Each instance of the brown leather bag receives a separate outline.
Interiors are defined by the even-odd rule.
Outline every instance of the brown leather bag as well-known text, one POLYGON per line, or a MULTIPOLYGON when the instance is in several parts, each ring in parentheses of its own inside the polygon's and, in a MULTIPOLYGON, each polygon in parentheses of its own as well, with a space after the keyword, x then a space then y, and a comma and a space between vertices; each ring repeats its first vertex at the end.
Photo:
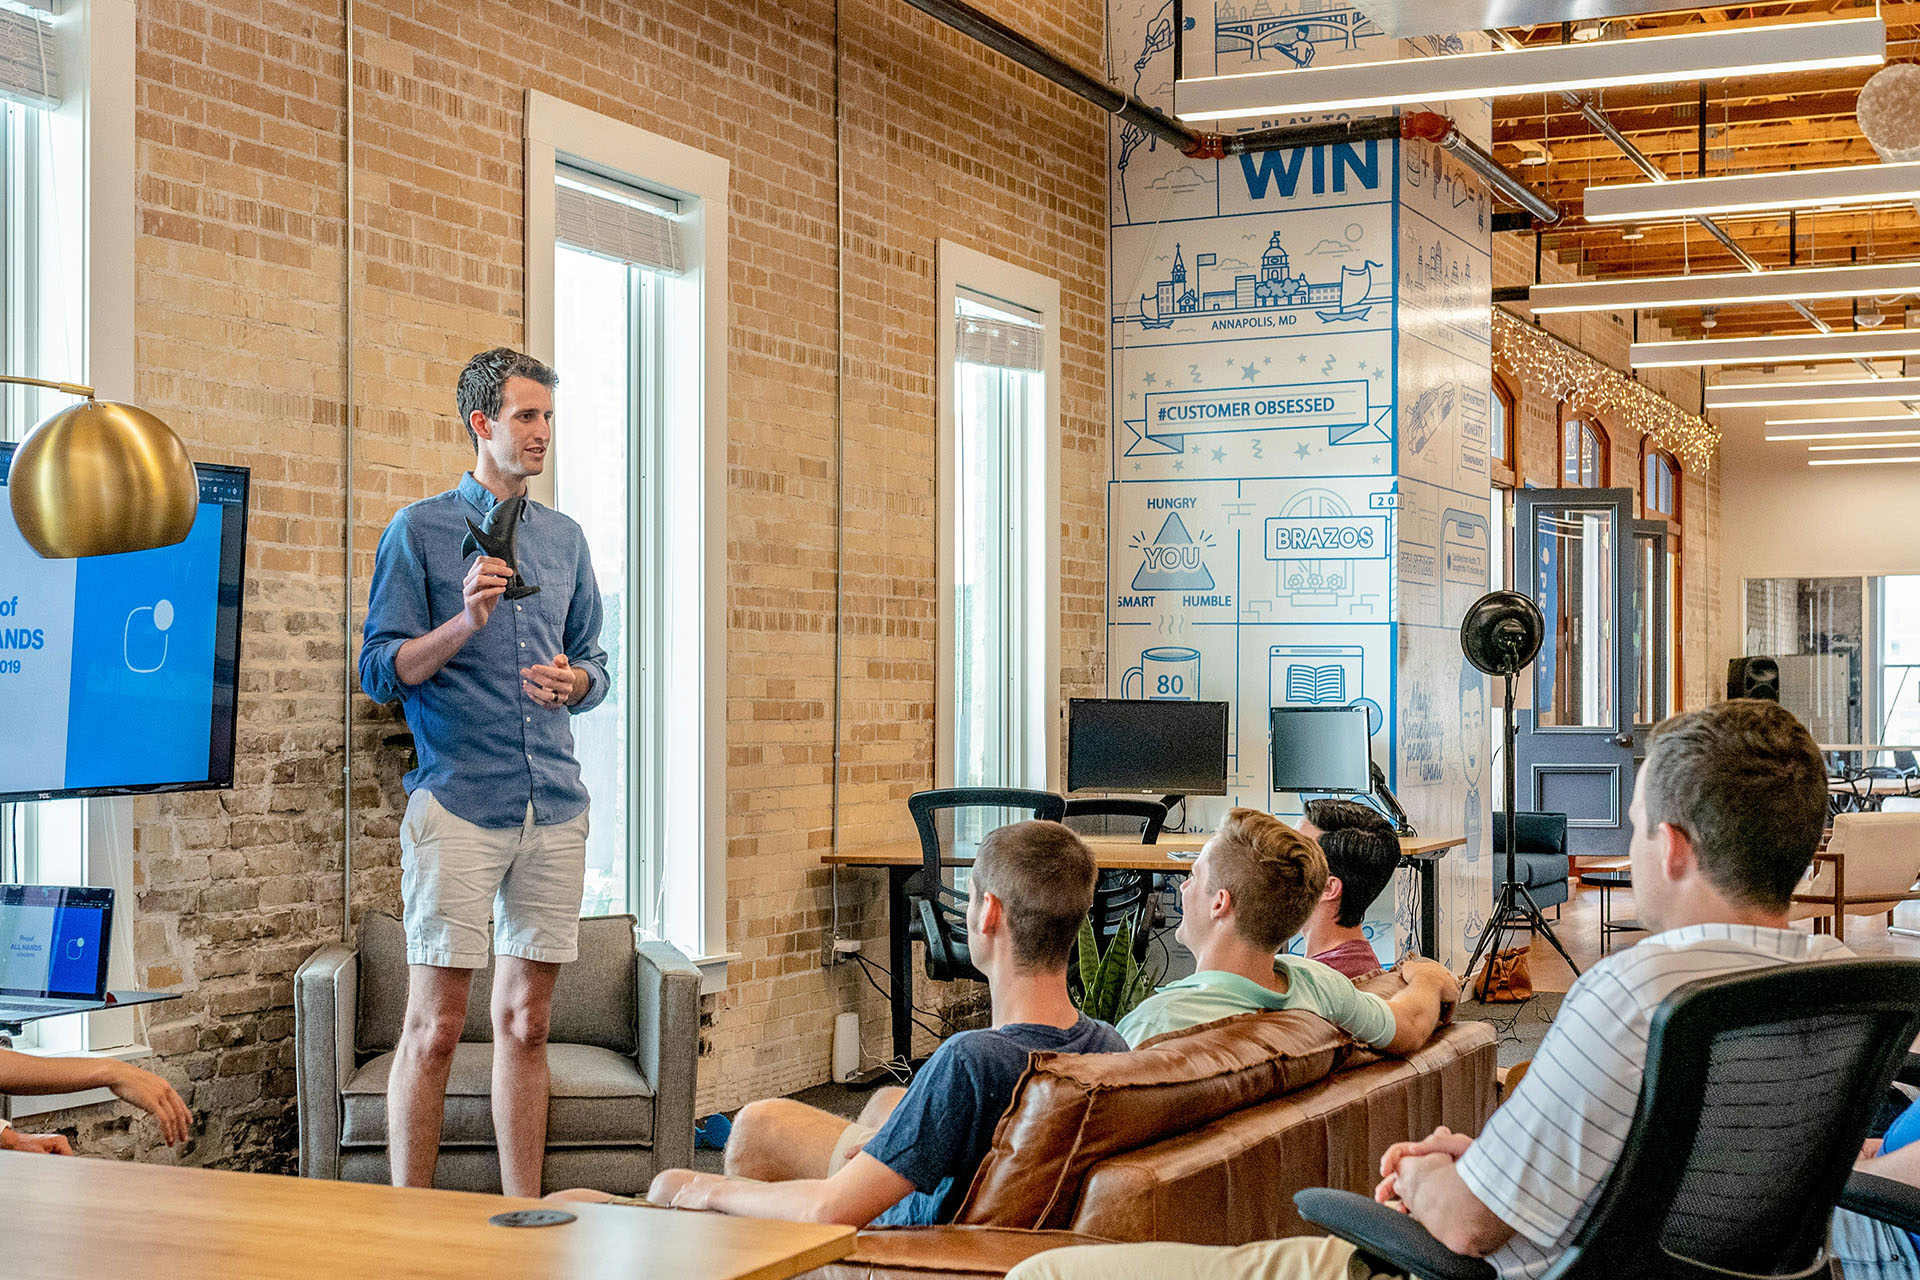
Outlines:
POLYGON ((1475 980, 1473 990, 1476 999, 1484 1003, 1519 1002, 1531 998, 1534 993, 1530 970, 1529 947, 1500 950, 1490 958, 1475 980))

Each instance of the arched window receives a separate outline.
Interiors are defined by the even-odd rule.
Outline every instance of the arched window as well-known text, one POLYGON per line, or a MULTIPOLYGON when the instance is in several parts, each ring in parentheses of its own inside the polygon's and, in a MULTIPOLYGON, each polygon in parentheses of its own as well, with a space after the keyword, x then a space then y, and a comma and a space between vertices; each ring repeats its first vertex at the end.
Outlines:
POLYGON ((1646 518, 1663 518, 1675 524, 1680 521, 1681 471, 1679 462, 1670 452, 1653 447, 1644 447, 1642 467, 1642 504, 1646 518))
POLYGON ((1561 482, 1563 487, 1576 488, 1606 487, 1609 481, 1608 446, 1605 430, 1597 420, 1585 415, 1572 415, 1563 420, 1561 430, 1561 482))
POLYGON ((1519 460, 1517 425, 1519 410, 1519 398, 1511 383, 1496 373, 1492 383, 1488 450, 1490 478, 1495 485, 1510 488, 1518 488, 1519 460))

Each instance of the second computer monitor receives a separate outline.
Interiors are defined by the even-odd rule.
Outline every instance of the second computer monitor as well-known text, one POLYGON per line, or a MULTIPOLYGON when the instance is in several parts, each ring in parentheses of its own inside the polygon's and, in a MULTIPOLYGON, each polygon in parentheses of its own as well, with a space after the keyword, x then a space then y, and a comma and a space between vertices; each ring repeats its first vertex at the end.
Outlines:
POLYGON ((1154 794, 1227 795, 1228 703, 1221 701, 1074 699, 1068 701, 1068 790, 1154 794))
POLYGON ((1270 734, 1272 790, 1276 792, 1341 793, 1368 793, 1372 787, 1370 764, 1368 710, 1363 706, 1342 707, 1275 707, 1271 709, 1270 734))

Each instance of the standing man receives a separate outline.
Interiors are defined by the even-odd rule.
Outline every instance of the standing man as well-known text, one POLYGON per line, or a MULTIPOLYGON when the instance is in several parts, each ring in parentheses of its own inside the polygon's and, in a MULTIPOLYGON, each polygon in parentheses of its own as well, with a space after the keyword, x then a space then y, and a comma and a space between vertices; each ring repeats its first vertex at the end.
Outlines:
POLYGON ((388 1094, 391 1172, 395 1186, 431 1186, 438 1153, 448 1076, 466 1014, 473 969, 486 965, 490 938, 497 961, 491 1010, 494 1040, 491 1098, 504 1194, 540 1195, 550 1082, 545 1044, 558 965, 575 960, 588 828, 587 803, 568 718, 596 706, 608 693, 605 653, 597 644, 603 613, 582 530, 565 515, 525 498, 528 478, 543 472, 552 434, 554 371, 522 353, 499 347, 473 357, 457 381, 457 407, 476 449, 475 464, 453 489, 404 507, 379 541, 359 671, 362 688, 377 702, 401 700, 419 755, 401 828, 402 884, 409 967, 408 1003, 388 1094), (498 503, 524 499, 510 545, 515 563, 461 549, 498 503), (538 593, 502 600, 514 571, 538 593))

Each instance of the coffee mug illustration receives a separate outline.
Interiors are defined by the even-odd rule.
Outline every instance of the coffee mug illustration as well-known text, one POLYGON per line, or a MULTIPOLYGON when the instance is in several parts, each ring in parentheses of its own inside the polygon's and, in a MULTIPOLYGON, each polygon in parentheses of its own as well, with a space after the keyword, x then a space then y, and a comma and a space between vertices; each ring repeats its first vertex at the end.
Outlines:
POLYGON ((1144 649, 1140 663, 1124 672, 1120 697, 1152 700, 1199 700, 1199 673, 1200 653, 1195 649, 1179 646, 1161 646, 1144 649), (1138 692, 1128 692, 1137 682, 1138 692))

